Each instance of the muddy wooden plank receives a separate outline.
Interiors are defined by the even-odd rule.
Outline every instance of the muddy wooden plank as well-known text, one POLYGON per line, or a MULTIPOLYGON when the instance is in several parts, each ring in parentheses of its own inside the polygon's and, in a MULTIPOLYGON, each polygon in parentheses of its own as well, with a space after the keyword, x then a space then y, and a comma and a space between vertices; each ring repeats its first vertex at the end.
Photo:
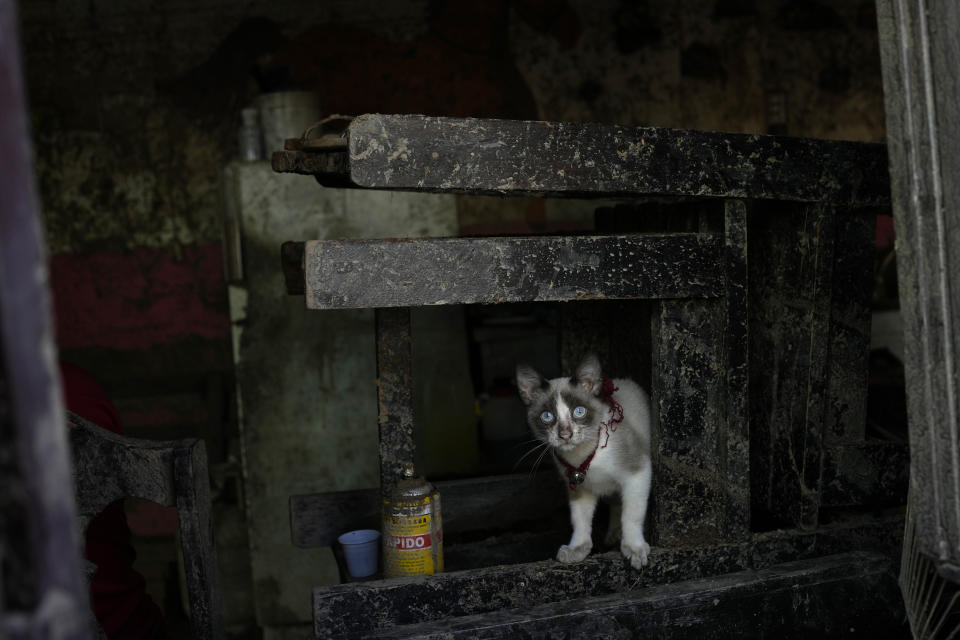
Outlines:
POLYGON ((724 425, 719 434, 719 452, 721 476, 726 495, 726 505, 724 538, 728 540, 739 539, 750 532, 750 475, 749 382, 749 349, 747 213, 746 204, 740 200, 728 200, 724 208, 725 303, 724 350, 722 355, 726 371, 726 387, 724 413, 724 425))
POLYGON ((762 569, 779 563, 851 551, 875 551, 891 559, 898 558, 903 529, 903 517, 896 516, 839 524, 813 532, 781 531, 755 535, 739 542, 686 548, 655 547, 651 554, 651 563, 642 573, 634 570, 619 552, 591 555, 584 562, 568 565, 552 560, 430 575, 314 588, 313 593, 314 622, 316 638, 357 637, 394 626, 535 605, 590 596, 620 593, 667 583, 752 569, 762 569))
POLYGON ((323 153, 290 151, 274 153, 273 166, 276 171, 306 173, 340 186, 345 179, 358 187, 435 192, 512 195, 633 197, 648 195, 674 195, 834 202, 838 204, 886 204, 889 200, 886 148, 878 144, 600 124, 369 114, 355 118, 347 130, 348 156, 345 167, 323 157, 323 153))
POLYGON ((541 604, 528 608, 493 612, 393 628, 369 637, 399 640, 405 638, 431 639, 570 638, 653 637, 664 640, 745 637, 909 637, 896 578, 896 565, 884 556, 864 553, 850 553, 776 565, 767 569, 745 571, 614 594, 541 604))
POLYGON ((877 213, 875 209, 837 212, 829 322, 829 355, 827 369, 826 409, 824 431, 824 442, 832 445, 862 442, 865 436, 867 421, 867 396, 870 376, 869 363, 871 344, 871 305, 876 284, 874 274, 876 255, 875 241, 877 213))
POLYGON ((800 379, 807 391, 806 406, 802 429, 799 433, 802 443, 802 454, 798 455, 793 443, 781 443, 784 447, 782 454, 801 472, 796 476, 800 481, 799 523, 803 526, 813 527, 817 524, 821 499, 823 460, 823 447, 828 413, 830 325, 832 312, 831 302, 836 235, 837 211, 831 206, 814 206, 804 207, 806 219, 814 218, 813 232, 816 238, 816 248, 813 271, 813 293, 809 315, 806 322, 809 327, 811 339, 809 345, 803 345, 808 359, 807 380, 800 379))
MULTIPOLYGON (((712 234, 510 237, 397 240, 314 241, 305 243, 304 274, 307 308, 318 309, 410 306, 452 304, 490 304, 527 301, 557 301, 638 298, 714 297, 722 294, 720 239, 712 234)), ((298 255, 288 247, 286 255, 298 255)))
POLYGON ((700 545, 722 540, 739 528, 728 524, 728 500, 740 502, 740 510, 729 510, 739 523, 747 516, 743 512, 749 502, 749 492, 741 491, 745 478, 731 478, 723 464, 726 457, 727 415, 726 397, 728 386, 725 351, 726 307, 722 299, 705 301, 681 300, 662 301, 653 316, 652 388, 653 410, 657 420, 655 445, 653 453, 654 495, 648 520, 655 532, 654 543, 668 545, 700 545))
POLYGON ((413 428, 411 332, 409 308, 394 309, 376 309, 375 317, 379 443, 380 487, 382 497, 388 498, 408 467, 414 467, 415 447, 413 428))
POLYGON ((69 437, 73 461, 72 469, 81 531, 86 534, 91 523, 108 505, 122 498, 137 498, 177 508, 180 538, 184 552, 184 571, 194 637, 205 640, 223 638, 223 622, 212 525, 206 452, 204 442, 195 438, 161 441, 125 437, 102 428, 68 411, 69 437))
MULTIPOLYGON (((833 278, 838 213, 833 207, 817 205, 790 205, 752 217, 750 232, 766 241, 751 243, 750 292, 751 443, 751 491, 755 514, 780 526, 816 526, 818 517, 825 433, 831 406, 829 388, 833 278)), ((865 360, 843 365, 865 367, 865 360)))

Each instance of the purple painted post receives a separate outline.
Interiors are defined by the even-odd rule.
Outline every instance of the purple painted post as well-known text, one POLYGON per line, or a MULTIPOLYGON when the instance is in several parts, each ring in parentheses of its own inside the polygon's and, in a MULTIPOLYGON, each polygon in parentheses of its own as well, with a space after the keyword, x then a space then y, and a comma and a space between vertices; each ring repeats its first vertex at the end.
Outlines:
MULTIPOLYGON (((5 384, 9 404, 4 445, 14 447, 19 469, 12 472, 21 491, 13 499, 27 516, 28 559, 20 565, 21 571, 31 572, 36 594, 23 600, 35 602, 33 611, 2 611, 5 602, 0 600, 0 636, 15 638, 89 638, 87 593, 80 569, 80 545, 66 439, 65 415, 57 370, 47 278, 46 257, 38 219, 30 139, 19 48, 18 17, 14 0, 0 0, 0 207, 0 368, 0 384, 5 384)), ((19 584, 31 584, 29 578, 19 584)))

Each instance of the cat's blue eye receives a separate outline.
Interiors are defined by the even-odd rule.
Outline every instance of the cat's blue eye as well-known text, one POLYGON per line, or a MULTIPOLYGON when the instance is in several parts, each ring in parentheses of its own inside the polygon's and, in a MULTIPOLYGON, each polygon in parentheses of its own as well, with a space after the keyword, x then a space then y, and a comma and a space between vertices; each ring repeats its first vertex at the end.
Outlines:
POLYGON ((553 422, 554 418, 553 414, 549 411, 545 411, 540 414, 541 421, 545 423, 549 423, 553 422))
POLYGON ((578 406, 573 409, 572 415, 576 418, 583 418, 586 414, 586 408, 582 406, 578 406))

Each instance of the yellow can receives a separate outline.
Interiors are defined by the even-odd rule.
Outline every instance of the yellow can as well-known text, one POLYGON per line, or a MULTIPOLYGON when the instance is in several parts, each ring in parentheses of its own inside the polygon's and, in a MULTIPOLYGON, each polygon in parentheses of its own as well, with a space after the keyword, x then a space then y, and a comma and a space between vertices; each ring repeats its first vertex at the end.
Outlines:
POLYGON ((429 574, 443 571, 442 524, 439 491, 422 477, 414 477, 411 469, 405 478, 399 481, 391 496, 383 501, 383 552, 385 578, 429 574))

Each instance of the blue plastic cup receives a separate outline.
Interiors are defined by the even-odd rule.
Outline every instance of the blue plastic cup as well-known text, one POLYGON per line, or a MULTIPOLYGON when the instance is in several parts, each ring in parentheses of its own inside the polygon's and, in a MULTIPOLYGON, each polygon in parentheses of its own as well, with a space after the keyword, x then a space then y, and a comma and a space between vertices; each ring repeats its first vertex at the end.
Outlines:
POLYGON ((349 573, 353 577, 357 578, 370 576, 377 571, 380 532, 372 529, 365 529, 351 531, 338 536, 338 541, 342 546, 349 573))

